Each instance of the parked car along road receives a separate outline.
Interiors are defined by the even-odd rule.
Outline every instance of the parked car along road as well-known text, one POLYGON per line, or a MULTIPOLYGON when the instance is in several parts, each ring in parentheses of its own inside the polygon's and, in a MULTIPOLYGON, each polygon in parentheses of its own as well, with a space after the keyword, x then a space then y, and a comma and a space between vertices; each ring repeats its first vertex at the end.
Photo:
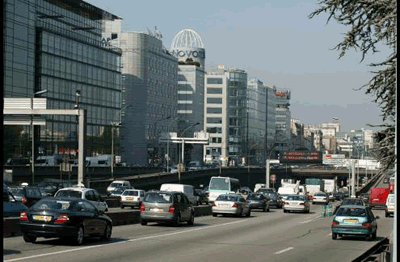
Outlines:
POLYGON ((125 206, 129 206, 133 209, 135 207, 141 208, 140 207, 145 195, 145 191, 144 190, 132 189, 128 189, 124 191, 120 197, 120 206, 122 210, 125 206))
POLYGON ((175 226, 180 226, 181 222, 186 222, 190 225, 194 225, 194 210, 193 206, 185 194, 181 192, 165 191, 156 191, 154 192, 148 192, 145 196, 140 208, 140 219, 141 225, 147 225, 148 222, 162 222, 171 223, 175 226))
POLYGON ((41 192, 39 187, 28 187, 30 186, 26 187, 10 188, 10 189, 16 201, 20 202, 27 206, 28 207, 30 207, 42 198, 44 197, 41 192))
POLYGON ((283 211, 285 213, 293 211, 300 211, 305 213, 309 213, 310 211, 310 203, 307 197, 303 195, 289 195, 285 201, 284 200, 283 211))
POLYGON ((376 238, 377 234, 377 224, 376 219, 379 219, 379 215, 375 217, 370 207, 364 206, 346 205, 348 206, 341 206, 337 211, 333 218, 333 221, 331 227, 332 235, 332 239, 337 239, 337 237, 348 236, 365 236, 367 240, 371 240, 376 238))
POLYGON ((100 237, 104 240, 110 240, 112 232, 112 220, 102 211, 97 210, 97 208, 88 201, 78 198, 48 197, 39 201, 28 210, 20 213, 20 226, 24 241, 35 243, 38 237, 46 237, 69 238, 77 245, 81 245, 85 237, 90 237, 95 236, 100 237))
POLYGON ((395 194, 389 194, 386 201, 385 210, 385 217, 389 217, 390 215, 394 215, 395 207, 395 194))
POLYGON ((216 199, 212 205, 212 216, 216 217, 216 216, 220 214, 223 215, 231 214, 232 215, 241 216, 246 215, 248 218, 251 214, 251 210, 249 204, 245 202, 247 201, 241 195, 237 194, 220 194, 216 199))
POLYGON ((54 195, 57 197, 74 197, 84 199, 92 203, 97 209, 101 211, 106 212, 108 211, 108 206, 107 204, 101 196, 95 189, 87 188, 63 188, 65 189, 61 189, 54 195))
POLYGON ((268 212, 270 211, 269 207, 270 203, 270 198, 265 196, 265 195, 257 193, 250 193, 247 198, 246 200, 249 205, 251 210, 256 209, 262 209, 263 212, 267 211, 268 212))

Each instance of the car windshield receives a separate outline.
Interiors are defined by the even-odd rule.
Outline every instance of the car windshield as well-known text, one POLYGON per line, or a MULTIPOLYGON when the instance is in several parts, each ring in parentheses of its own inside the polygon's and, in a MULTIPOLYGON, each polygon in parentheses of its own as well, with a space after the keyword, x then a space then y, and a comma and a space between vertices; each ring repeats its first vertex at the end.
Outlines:
POLYGON ((327 196, 323 193, 316 193, 315 196, 325 196, 323 197, 327 196))
POLYGON ((301 201, 305 201, 305 198, 302 196, 288 196, 287 200, 301 201))
POLYGON ((144 202, 155 203, 172 203, 172 195, 167 193, 156 193, 150 192, 152 193, 147 193, 145 197, 144 202))
POLYGON ((363 203, 361 199, 346 199, 343 201, 343 205, 363 205, 363 203))
POLYGON ((125 196, 138 196, 138 191, 135 191, 125 190, 122 195, 125 196))
POLYGON ((216 200, 217 201, 238 201, 238 197, 237 196, 227 195, 219 195, 216 200))
POLYGON ((246 198, 249 200, 260 200, 265 198, 266 197, 262 197, 264 196, 260 194, 251 194, 246 198))
POLYGON ((274 192, 273 189, 260 189, 256 192, 261 193, 270 193, 274 192))
POLYGON ((39 201, 34 205, 33 204, 32 209, 37 210, 70 210, 72 206, 73 201, 64 200, 48 199, 44 199, 39 201))
POLYGON ((213 178, 211 181, 209 188, 211 190, 229 190, 229 180, 224 178, 213 178))
POLYGON ((347 207, 342 207, 337 211, 336 216, 347 216, 362 217, 366 217, 367 215, 366 209, 365 208, 347 207))
POLYGON ((58 191, 55 195, 55 196, 60 197, 71 197, 82 198, 82 192, 73 190, 60 190, 62 191, 58 191))
POLYGON ((24 196, 24 191, 21 187, 21 189, 16 189, 10 192, 15 196, 24 196))
POLYGON ((266 193, 263 195, 270 197, 272 199, 277 199, 278 195, 275 193, 269 192, 271 193, 266 193))

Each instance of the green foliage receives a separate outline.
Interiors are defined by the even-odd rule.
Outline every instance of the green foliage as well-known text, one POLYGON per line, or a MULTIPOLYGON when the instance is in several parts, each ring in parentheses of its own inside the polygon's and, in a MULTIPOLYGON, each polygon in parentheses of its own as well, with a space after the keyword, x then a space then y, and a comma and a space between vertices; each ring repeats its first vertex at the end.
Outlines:
POLYGON ((386 129, 377 133, 375 138, 379 153, 377 152, 378 159, 381 163, 381 172, 385 171, 389 168, 393 166, 396 161, 395 148, 395 128, 394 128, 396 116, 396 97, 397 43, 397 0, 322 0, 318 3, 319 8, 310 14, 309 19, 322 13, 329 13, 327 24, 332 18, 339 23, 350 27, 343 40, 333 49, 340 52, 339 58, 345 56, 346 52, 351 49, 362 52, 361 63, 370 52, 374 53, 379 52, 378 45, 386 45, 392 50, 391 54, 383 61, 369 64, 369 66, 379 69, 371 72, 374 74, 371 80, 360 88, 365 90, 365 93, 375 96, 374 102, 380 105, 382 113, 383 120, 390 123, 384 125, 386 129))

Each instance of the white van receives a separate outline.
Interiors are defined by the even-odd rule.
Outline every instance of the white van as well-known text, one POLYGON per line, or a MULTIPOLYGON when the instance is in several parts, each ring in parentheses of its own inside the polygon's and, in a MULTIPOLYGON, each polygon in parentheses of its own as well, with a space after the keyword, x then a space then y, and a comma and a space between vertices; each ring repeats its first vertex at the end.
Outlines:
POLYGON ((197 205, 197 197, 195 191, 194 186, 181 184, 162 184, 160 188, 160 191, 172 191, 183 192, 188 198, 193 205, 197 205))
MULTIPOLYGON (((131 186, 129 181, 121 180, 120 181, 116 180, 112 182, 107 188, 107 192, 109 193, 115 189, 115 188, 120 187, 131 187, 131 186)), ((133 186, 132 189, 134 189, 133 186)))

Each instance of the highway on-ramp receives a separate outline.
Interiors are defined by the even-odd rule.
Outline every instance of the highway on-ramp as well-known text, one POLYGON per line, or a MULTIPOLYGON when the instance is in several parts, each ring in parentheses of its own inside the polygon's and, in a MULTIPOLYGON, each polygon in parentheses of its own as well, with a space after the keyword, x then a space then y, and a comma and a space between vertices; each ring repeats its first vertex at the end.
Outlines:
POLYGON ((273 209, 269 212, 253 211, 250 218, 242 217, 196 217, 194 226, 183 224, 179 227, 149 223, 146 227, 137 224, 114 227, 111 242, 102 242, 96 239, 89 239, 81 246, 74 246, 66 240, 37 238, 37 244, 25 243, 21 237, 4 238, 3 259, 7 261, 68 261, 81 262, 97 261, 222 261, 350 261, 363 253, 383 237, 391 234, 392 218, 384 218, 384 211, 378 210, 374 213, 382 218, 378 222, 378 238, 370 242, 360 238, 352 238, 332 240, 330 228, 332 217, 320 218, 321 205, 313 205, 309 214, 296 213, 285 213, 280 209, 273 209))

